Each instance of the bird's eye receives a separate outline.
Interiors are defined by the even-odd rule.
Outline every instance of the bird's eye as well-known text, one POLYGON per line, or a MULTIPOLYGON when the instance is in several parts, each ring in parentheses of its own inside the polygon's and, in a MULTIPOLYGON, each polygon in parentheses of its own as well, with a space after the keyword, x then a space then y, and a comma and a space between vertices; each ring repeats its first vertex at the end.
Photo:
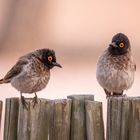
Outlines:
POLYGON ((119 45, 120 48, 123 48, 125 46, 123 42, 122 41, 119 45))
POLYGON ((51 57, 53 56, 48 56, 48 61, 51 62, 53 58, 51 57))

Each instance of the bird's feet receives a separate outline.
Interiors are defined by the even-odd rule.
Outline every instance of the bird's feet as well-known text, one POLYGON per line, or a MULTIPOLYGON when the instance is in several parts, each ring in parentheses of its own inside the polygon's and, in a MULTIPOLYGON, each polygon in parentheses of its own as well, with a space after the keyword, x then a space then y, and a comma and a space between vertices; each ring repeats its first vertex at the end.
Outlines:
POLYGON ((106 99, 112 97, 111 92, 106 92, 106 99))
POLYGON ((28 104, 25 99, 24 96, 21 95, 21 102, 23 106, 23 108, 24 108, 28 110, 28 104))
POLYGON ((112 97, 111 92, 107 91, 105 88, 104 90, 106 94, 106 99, 110 97, 112 97))
POLYGON ((123 92, 119 93, 113 92, 113 97, 122 97, 123 96, 123 92))
POLYGON ((35 96, 32 100, 33 104, 33 109, 38 102, 38 99, 36 94, 35 92, 35 96))
POLYGON ((127 97, 127 95, 125 94, 114 94, 112 95, 107 95, 106 98, 115 97, 127 97))
POLYGON ((127 95, 125 94, 116 94, 111 97, 127 97, 127 95))

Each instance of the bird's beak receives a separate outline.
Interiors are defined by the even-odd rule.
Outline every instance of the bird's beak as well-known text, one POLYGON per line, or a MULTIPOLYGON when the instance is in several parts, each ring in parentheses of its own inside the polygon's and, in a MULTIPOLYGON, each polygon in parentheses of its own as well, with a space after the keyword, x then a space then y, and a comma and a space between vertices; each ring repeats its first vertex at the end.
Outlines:
POLYGON ((62 68, 62 66, 56 62, 53 62, 53 66, 56 66, 62 68))
POLYGON ((113 42, 108 46, 116 48, 118 47, 115 42, 113 42))

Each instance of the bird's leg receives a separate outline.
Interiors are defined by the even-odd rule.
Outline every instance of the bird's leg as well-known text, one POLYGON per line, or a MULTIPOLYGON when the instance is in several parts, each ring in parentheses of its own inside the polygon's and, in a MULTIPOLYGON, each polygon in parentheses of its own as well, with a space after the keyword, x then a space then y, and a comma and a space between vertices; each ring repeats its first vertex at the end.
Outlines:
MULTIPOLYGON (((113 96, 120 97, 118 96, 123 96, 123 91, 119 93, 113 92, 113 96)), ((124 94, 124 96, 125 96, 125 95, 124 94)))
POLYGON ((104 90, 106 94, 106 98, 111 96, 111 92, 110 92, 105 89, 104 90))
POLYGON ((38 102, 38 98, 36 92, 35 94, 34 92, 35 96, 32 101, 33 101, 33 109, 35 106, 38 102))
POLYGON ((20 92, 21 100, 21 102, 24 108, 28 109, 28 104, 25 99, 23 95, 22 97, 22 92, 20 92))

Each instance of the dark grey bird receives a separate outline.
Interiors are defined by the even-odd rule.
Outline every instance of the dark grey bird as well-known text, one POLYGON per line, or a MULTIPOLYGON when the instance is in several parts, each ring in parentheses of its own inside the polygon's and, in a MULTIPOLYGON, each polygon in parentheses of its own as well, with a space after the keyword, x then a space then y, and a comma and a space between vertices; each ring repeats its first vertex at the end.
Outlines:
POLYGON ((132 85, 134 81, 134 76, 136 69, 136 65, 132 56, 130 42, 127 36, 122 33, 118 33, 112 38, 112 42, 99 58, 98 62, 97 63, 97 67, 96 74, 97 80, 101 86, 104 90, 107 96, 121 96, 123 95, 123 91, 129 89, 132 85))
POLYGON ((33 97, 34 106, 37 102, 37 97, 36 92, 37 92, 45 88, 50 78, 50 69, 51 69, 55 66, 57 66, 61 68, 62 66, 56 62, 56 58, 54 50, 49 50, 51 49, 43 48, 45 49, 40 49, 33 52, 27 54, 19 58, 19 59, 17 62, 4 77, 4 78, 0 80, 0 84, 7 83, 11 83, 11 85, 19 91, 20 91, 21 97, 21 101, 24 107, 25 106, 26 108, 26 104, 27 104, 23 95, 21 94, 24 93, 34 93, 35 95, 34 99, 33 97))

